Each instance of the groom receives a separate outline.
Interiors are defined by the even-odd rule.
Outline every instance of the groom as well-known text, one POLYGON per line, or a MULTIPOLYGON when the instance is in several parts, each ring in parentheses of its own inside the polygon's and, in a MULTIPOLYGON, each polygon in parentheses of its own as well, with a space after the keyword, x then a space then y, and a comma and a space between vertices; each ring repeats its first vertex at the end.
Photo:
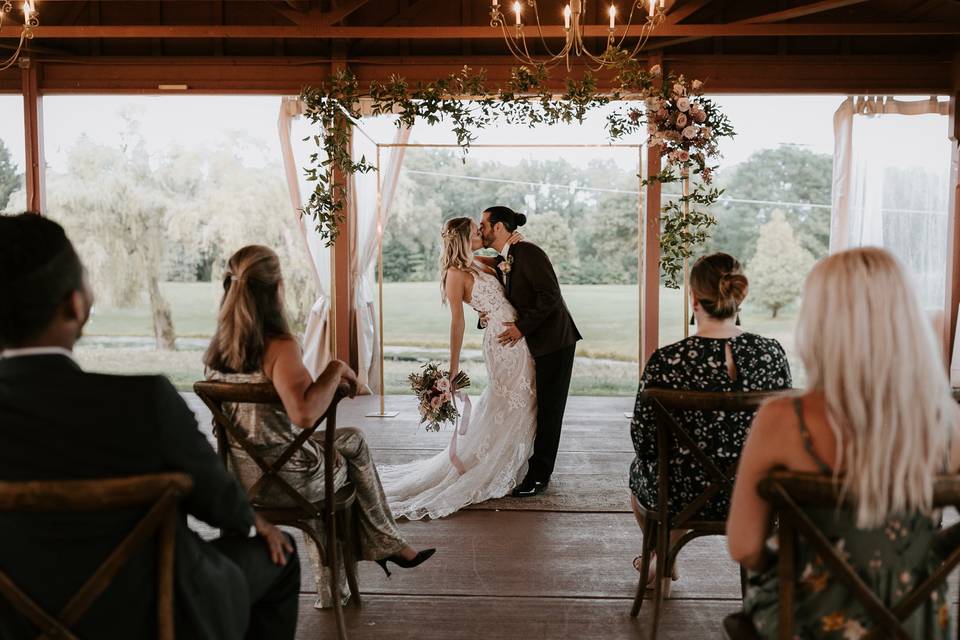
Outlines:
POLYGON ((527 475, 513 493, 514 497, 529 497, 545 491, 554 468, 559 445, 562 423, 571 378, 576 343, 581 337, 563 300, 556 275, 549 259, 542 249, 530 242, 508 243, 511 234, 526 222, 526 216, 503 206, 492 206, 483 211, 480 229, 484 247, 499 251, 497 271, 504 286, 508 300, 517 311, 517 322, 508 324, 506 330, 497 337, 501 344, 512 345, 524 337, 535 362, 537 407, 538 412, 536 437, 527 475))

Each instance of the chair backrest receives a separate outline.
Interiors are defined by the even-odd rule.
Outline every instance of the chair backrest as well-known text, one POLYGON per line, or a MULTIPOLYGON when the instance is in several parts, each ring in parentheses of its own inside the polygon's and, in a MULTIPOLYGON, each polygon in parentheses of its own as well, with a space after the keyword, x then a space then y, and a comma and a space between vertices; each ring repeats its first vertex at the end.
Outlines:
POLYGON ((271 483, 279 487, 300 508, 321 517, 314 505, 277 473, 290 459, 313 435, 320 425, 326 423, 324 438, 325 494, 328 498, 334 495, 333 473, 335 457, 336 408, 341 399, 346 397, 348 389, 344 386, 338 388, 328 409, 311 427, 303 429, 275 460, 269 461, 264 458, 255 444, 250 441, 244 429, 228 416, 224 408, 225 403, 242 403, 280 405, 281 401, 272 383, 241 383, 210 381, 197 381, 193 389, 211 411, 220 455, 226 465, 230 441, 237 443, 261 469, 261 476, 246 490, 251 499, 271 483))
POLYGON ((668 522, 669 512, 669 480, 670 448, 672 441, 690 452, 691 459, 705 469, 711 480, 701 493, 685 506, 670 522, 671 528, 683 528, 684 523, 694 519, 697 513, 718 493, 732 490, 737 464, 722 468, 697 442, 675 416, 686 411, 729 412, 754 412, 767 400, 783 394, 790 390, 746 392, 705 392, 648 388, 640 392, 641 403, 649 406, 654 412, 657 430, 658 472, 658 516, 661 522, 668 522))
MULTIPOLYGON (((842 502, 842 480, 821 474, 803 473, 776 470, 760 482, 758 489, 760 495, 771 502, 778 520, 778 537, 780 637, 793 637, 796 582, 799 574, 796 551, 799 537, 821 558, 834 576, 844 583, 876 623, 874 631, 864 637, 870 638, 888 634, 898 638, 910 638, 901 623, 929 598, 932 591, 945 582, 960 560, 960 523, 940 532, 934 544, 944 559, 936 570, 889 609, 861 578, 825 534, 807 514, 806 510, 818 508, 854 508, 848 495, 842 502)), ((960 505, 960 475, 942 475, 935 480, 933 502, 934 509, 960 505)))
POLYGON ((76 636, 70 631, 92 604, 108 587, 115 576, 142 546, 157 534, 157 629, 160 640, 172 640, 174 632, 174 597, 173 592, 174 546, 178 501, 192 490, 193 483, 189 476, 179 473, 157 474, 95 480, 76 480, 0 482, 0 513, 67 513, 115 511, 138 507, 147 507, 146 513, 58 613, 47 612, 17 585, 10 576, 0 570, 0 595, 46 636, 76 640, 76 636))

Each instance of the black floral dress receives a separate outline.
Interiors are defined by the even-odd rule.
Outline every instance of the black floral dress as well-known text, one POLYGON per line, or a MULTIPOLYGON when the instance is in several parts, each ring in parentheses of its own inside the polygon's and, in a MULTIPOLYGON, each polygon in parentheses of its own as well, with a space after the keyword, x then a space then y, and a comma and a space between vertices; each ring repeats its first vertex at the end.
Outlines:
MULTIPOLYGON (((640 392, 646 387, 716 392, 738 392, 789 389, 792 385, 788 361, 781 345, 776 340, 744 332, 737 337, 720 339, 693 336, 657 350, 647 362, 640 383, 640 392), (730 344, 737 373, 735 381, 730 379, 725 362, 725 345, 730 344)), ((734 413, 689 411, 679 420, 705 451, 724 469, 739 458, 754 412, 738 412, 734 413)), ((641 406, 639 392, 631 425, 631 434, 636 456, 630 468, 630 487, 640 504, 652 509, 656 507, 658 474, 655 419, 652 410, 641 406)), ((671 449, 670 512, 674 514, 700 494, 708 483, 707 472, 680 447, 671 449)), ((700 512, 699 518, 726 519, 729 508, 729 494, 721 493, 713 497, 700 512)))

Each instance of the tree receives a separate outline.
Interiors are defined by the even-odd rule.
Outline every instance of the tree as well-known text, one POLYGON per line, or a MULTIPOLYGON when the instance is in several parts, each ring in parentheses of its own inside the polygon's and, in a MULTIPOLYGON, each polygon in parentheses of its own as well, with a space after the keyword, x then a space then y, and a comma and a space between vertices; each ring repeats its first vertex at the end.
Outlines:
POLYGON ((100 145, 83 136, 69 153, 66 173, 49 175, 47 193, 50 211, 67 230, 85 261, 98 291, 104 292, 119 307, 130 307, 139 302, 145 289, 150 305, 157 349, 170 350, 175 348, 175 332, 170 307, 160 288, 160 275, 170 203, 149 165, 142 139, 120 150, 100 145))
POLYGON ((0 210, 5 210, 9 202, 11 194, 20 189, 22 182, 22 175, 16 172, 16 168, 11 160, 9 151, 4 142, 0 139, 0 210))
POLYGON ((779 310, 794 301, 799 294, 804 280, 814 261, 813 255, 803 247, 795 236, 793 229, 782 211, 776 210, 772 213, 771 220, 760 228, 754 257, 748 266, 749 289, 751 297, 757 302, 771 311, 772 318, 776 318, 779 310))
POLYGON ((576 282, 580 264, 577 248, 570 229, 565 220, 556 211, 547 213, 531 215, 526 225, 519 230, 524 234, 525 238, 536 244, 547 253, 559 278, 560 282, 567 283, 576 282))
POLYGON ((732 254, 744 262, 751 262, 761 226, 771 219, 772 211, 780 209, 795 229, 799 243, 816 258, 825 256, 829 248, 830 218, 831 214, 832 158, 825 154, 817 154, 807 149, 791 145, 782 145, 776 148, 759 150, 743 162, 728 169, 719 175, 719 183, 725 190, 724 198, 753 202, 732 202, 724 200, 713 210, 719 221, 704 252, 722 251, 732 254), (787 208, 781 203, 801 203, 787 208))

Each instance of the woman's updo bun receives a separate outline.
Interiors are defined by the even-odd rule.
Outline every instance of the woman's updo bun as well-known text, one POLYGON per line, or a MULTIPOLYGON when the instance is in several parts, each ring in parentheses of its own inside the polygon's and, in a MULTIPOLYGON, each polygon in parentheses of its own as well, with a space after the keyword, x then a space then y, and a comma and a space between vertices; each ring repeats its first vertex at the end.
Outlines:
POLYGON ((734 316, 739 312, 740 307, 748 292, 749 283, 741 268, 739 261, 731 255, 724 253, 716 253, 699 258, 690 271, 690 283, 693 294, 704 310, 712 317, 719 319, 726 319, 734 316))
POLYGON ((522 213, 518 213, 505 206, 492 206, 483 211, 489 215, 489 222, 491 226, 501 222, 509 232, 513 232, 519 227, 524 225, 527 220, 527 216, 522 213))

